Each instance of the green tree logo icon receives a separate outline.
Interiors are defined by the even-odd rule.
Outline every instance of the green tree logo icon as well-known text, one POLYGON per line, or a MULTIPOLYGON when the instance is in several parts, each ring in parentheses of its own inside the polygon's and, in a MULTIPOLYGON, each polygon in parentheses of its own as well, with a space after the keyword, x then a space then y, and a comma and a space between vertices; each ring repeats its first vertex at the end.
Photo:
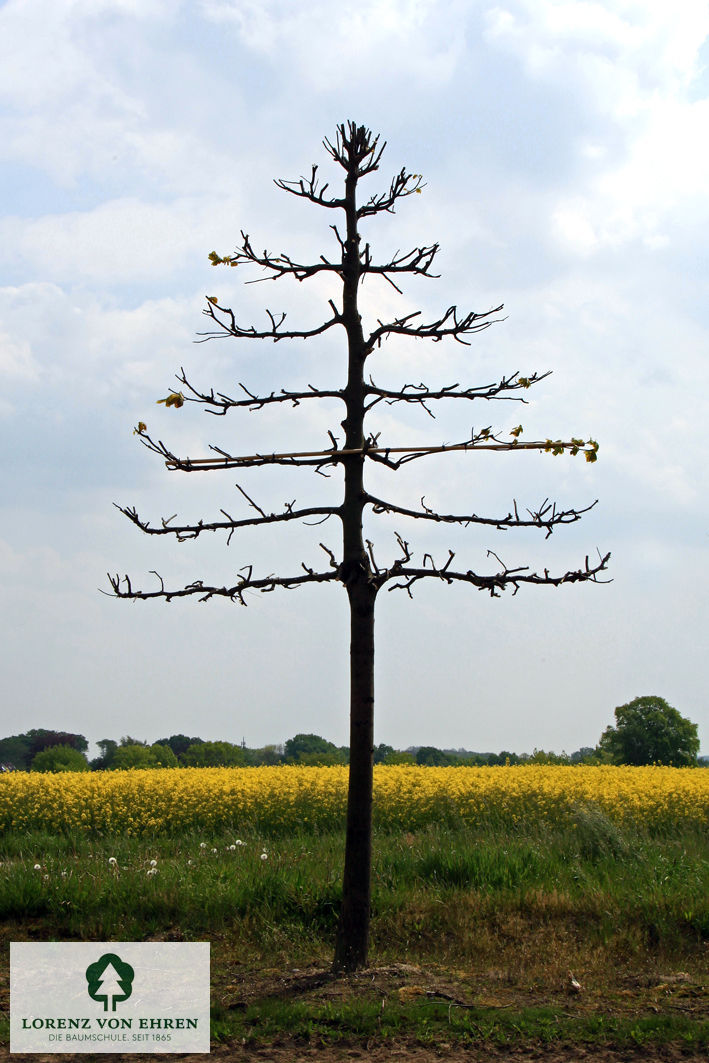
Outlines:
POLYGON ((135 970, 114 953, 106 953, 87 968, 85 973, 88 985, 88 994, 94 1000, 103 1002, 104 1011, 115 1011, 117 1002, 126 1001, 131 995, 135 970))

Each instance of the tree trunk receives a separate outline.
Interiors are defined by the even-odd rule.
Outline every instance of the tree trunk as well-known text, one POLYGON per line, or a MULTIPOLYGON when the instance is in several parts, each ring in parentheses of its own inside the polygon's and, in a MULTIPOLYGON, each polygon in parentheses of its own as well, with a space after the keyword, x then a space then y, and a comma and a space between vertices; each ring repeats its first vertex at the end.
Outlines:
POLYGON ((343 258, 343 303, 342 320, 348 336, 348 378, 345 390, 346 417, 342 424, 345 431, 345 449, 360 450, 344 461, 344 497, 342 509, 343 553, 341 576, 347 590, 350 607, 350 757, 343 895, 333 968, 337 971, 353 971, 366 965, 369 939, 373 768, 374 648, 374 606, 377 590, 363 538, 362 518, 365 502, 363 453, 365 405, 364 367, 367 355, 358 305, 358 290, 361 273, 356 195, 359 161, 354 143, 351 150, 345 186, 347 233, 343 258))
POLYGON ((374 615, 375 593, 363 582, 348 588, 351 614, 350 666, 351 670, 350 739, 350 757, 346 841, 342 904, 333 965, 336 971, 352 971, 366 966, 368 952, 371 890, 373 739, 374 688, 373 681, 374 649, 374 615))

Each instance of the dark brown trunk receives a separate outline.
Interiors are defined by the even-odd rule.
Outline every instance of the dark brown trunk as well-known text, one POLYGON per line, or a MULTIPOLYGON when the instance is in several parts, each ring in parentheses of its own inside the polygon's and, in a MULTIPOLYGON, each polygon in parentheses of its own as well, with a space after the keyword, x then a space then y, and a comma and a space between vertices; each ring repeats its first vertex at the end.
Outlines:
POLYGON ((361 270, 356 205, 357 164, 353 161, 346 178, 346 202, 347 236, 343 261, 343 321, 348 335, 348 379, 345 391, 346 416, 343 422, 346 449, 361 450, 345 460, 345 487, 342 511, 343 533, 343 559, 341 574, 347 590, 350 608, 350 758, 343 896, 333 966, 336 971, 353 971, 366 965, 369 939, 372 815, 374 679, 374 607, 377 590, 363 540, 362 517, 365 501, 363 478, 364 456, 361 452, 364 443, 365 389, 364 378, 365 346, 357 298, 361 270))
POLYGON ((350 739, 350 757, 346 841, 342 904, 333 967, 338 971, 352 971, 367 965, 370 912, 372 832, 373 722, 374 697, 373 674, 374 652, 374 612, 375 594, 364 585, 349 588, 351 619, 350 666, 351 670, 350 739))

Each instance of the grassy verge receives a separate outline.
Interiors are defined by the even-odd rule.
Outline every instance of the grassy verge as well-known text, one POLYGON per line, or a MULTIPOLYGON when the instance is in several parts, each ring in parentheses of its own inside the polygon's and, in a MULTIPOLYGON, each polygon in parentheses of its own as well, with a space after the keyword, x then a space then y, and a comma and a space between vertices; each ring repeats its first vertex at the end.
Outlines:
POLYGON ((269 1043, 283 1037, 285 1030, 293 1040, 331 1044, 352 1041, 415 1041, 421 1044, 509 1047, 523 1045, 597 1045, 625 1047, 674 1043, 698 1052, 709 1048, 709 1020, 685 1015, 571 1015, 558 1008, 535 1006, 501 1013, 484 1007, 452 1008, 447 1001, 429 1001, 421 1004, 401 1003, 395 997, 372 1001, 351 1000, 335 1004, 328 1002, 275 1003, 267 1001, 252 1005, 243 1015, 228 1019, 218 1016, 213 1019, 213 1031, 218 1039, 256 1045, 269 1043))
MULTIPOLYGON (((212 945, 213 1038, 258 1044, 286 1035, 310 1040, 404 1038, 499 1045, 556 1041, 612 1044, 675 1043, 697 1048, 709 1045, 707 970, 709 935, 709 845, 698 830, 660 838, 611 823, 598 809, 586 806, 565 827, 543 824, 522 832, 429 829, 415 834, 389 833, 375 837, 371 969, 366 978, 332 981, 327 975, 338 908, 344 840, 341 835, 251 836, 188 834, 176 837, 96 839, 86 835, 7 835, 0 840, 0 933, 5 944, 11 940, 209 940, 212 945), (569 971, 584 987, 576 995, 570 992, 569 971)), ((7 953, 4 948, 0 1008, 7 1012, 7 953)))

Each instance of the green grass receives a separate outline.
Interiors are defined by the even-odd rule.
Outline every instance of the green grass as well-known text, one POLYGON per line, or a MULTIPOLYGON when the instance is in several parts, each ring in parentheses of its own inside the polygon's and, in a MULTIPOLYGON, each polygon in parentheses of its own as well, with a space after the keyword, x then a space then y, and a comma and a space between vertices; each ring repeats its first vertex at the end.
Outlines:
POLYGON ((636 1045, 679 1043, 685 1048, 699 1050, 709 1047, 709 1019, 694 1020, 683 1015, 628 1017, 601 1015, 568 1015, 560 1008, 534 1007, 502 1012, 482 1007, 462 1010, 445 1001, 404 1004, 392 999, 378 1000, 351 999, 344 1004, 292 1002, 268 1000, 252 1005, 236 1018, 218 1009, 212 1019, 213 1040, 264 1043, 278 1039, 286 1029, 294 1039, 330 1043, 346 1040, 412 1040, 439 1045, 442 1040, 470 1045, 484 1043, 495 1046, 592 1044, 624 1047, 636 1045))
POLYGON ((420 968, 422 984, 456 984, 455 998, 474 1002, 489 994, 504 1000, 504 1008, 462 1007, 448 999, 401 999, 397 990, 414 980, 393 968, 373 996, 354 983, 330 1000, 325 991, 284 994, 265 990, 269 970, 325 969, 330 961, 339 903, 344 840, 340 834, 283 838, 188 835, 149 839, 9 834, 0 839, 0 924, 4 940, 208 940, 212 942, 213 1037, 266 1043, 278 1035, 325 1040, 337 1037, 441 1039, 502 1044, 551 1040, 623 1044, 672 1041, 697 1047, 709 1044, 704 995, 709 941, 709 842, 698 832, 659 838, 610 823, 598 810, 586 807, 564 828, 547 825, 512 836, 501 830, 469 831, 432 828, 416 834, 377 834, 374 849, 371 964, 380 969, 401 963, 420 968), (698 988, 700 1007, 673 1007, 651 990, 667 972, 679 972, 698 988), (584 994, 570 1003, 563 990, 570 969, 584 984, 584 994))
MULTIPOLYGON (((653 947, 680 948, 709 939, 709 847, 700 835, 658 839, 612 828, 612 844, 596 844, 597 823, 590 836, 582 830, 545 831, 525 836, 485 835, 430 829, 415 836, 386 834, 375 837, 373 880, 373 935, 386 952, 388 941, 399 949, 404 928, 414 929, 405 944, 411 951, 417 924, 424 922, 428 937, 436 936, 451 960, 466 958, 470 947, 466 931, 477 910, 486 918, 521 913, 571 925, 583 921, 590 940, 641 938, 653 947)), ((41 835, 20 838, 10 835, 0 840, 0 920, 42 919, 53 932, 68 936, 114 936, 119 930, 139 938, 179 925, 192 935, 221 929, 226 922, 247 921, 255 927, 277 925, 296 948, 303 935, 326 946, 336 924, 344 839, 337 834, 283 839, 188 836, 147 840, 122 837, 113 840, 41 835)))

